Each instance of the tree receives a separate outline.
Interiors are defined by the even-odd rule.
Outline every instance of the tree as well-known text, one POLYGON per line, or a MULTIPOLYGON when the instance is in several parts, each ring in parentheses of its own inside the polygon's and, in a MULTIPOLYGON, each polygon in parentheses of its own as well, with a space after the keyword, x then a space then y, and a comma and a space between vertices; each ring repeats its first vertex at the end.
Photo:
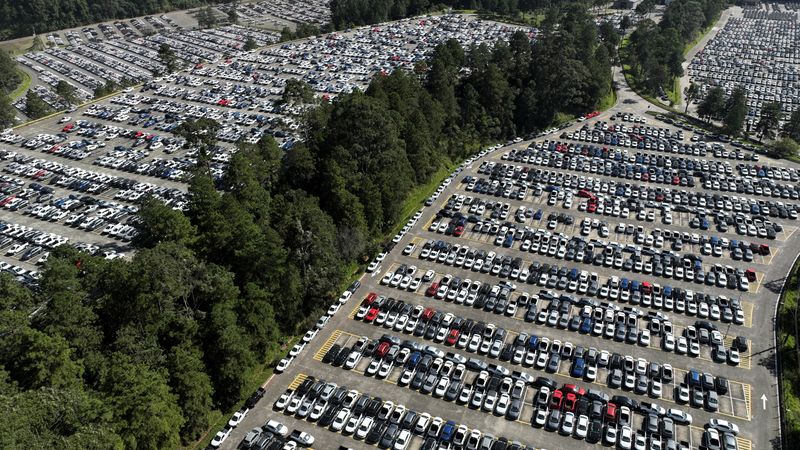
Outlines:
POLYGON ((631 27, 631 22, 630 15, 626 14, 627 15, 624 15, 620 22, 620 29, 623 31, 627 31, 627 29, 631 27))
POLYGON ((248 35, 245 43, 243 47, 244 51, 250 51, 255 50, 258 46, 256 42, 253 38, 253 37, 248 35))
POLYGON ((162 242, 173 242, 188 246, 194 243, 197 237, 197 230, 183 213, 168 207, 162 202, 151 197, 140 207, 138 216, 140 220, 138 227, 139 233, 132 242, 138 247, 152 247, 162 242))
POLYGON ((292 105, 298 103, 302 104, 311 103, 314 98, 313 90, 308 83, 303 80, 295 78, 291 78, 286 81, 281 99, 282 104, 292 105))
POLYGON ((785 138, 775 142, 770 146, 768 147, 768 151, 772 156, 781 158, 796 157, 800 151, 800 146, 797 142, 789 138, 785 138))
POLYGON ((37 119, 45 116, 51 113, 51 109, 34 90, 30 89, 26 95, 26 105, 25 109, 26 115, 32 119, 37 119))
POLYGON ((198 25, 202 28, 209 28, 214 26, 217 22, 217 18, 213 8, 210 5, 198 11, 197 15, 198 25))
POLYGON ((171 73, 178 69, 178 63, 177 56, 168 44, 162 43, 159 47, 158 52, 158 56, 161 62, 165 65, 167 72, 171 73))
POLYGON ((115 422, 121 425, 118 430, 127 448, 151 449, 176 448, 180 446, 179 432, 186 421, 177 404, 177 398, 171 391, 164 376, 141 364, 132 363, 125 355, 113 354, 106 380, 103 390, 108 394, 110 410, 115 422))
POLYGON ((14 124, 16 120, 16 113, 9 96, 3 93, 0 93, 0 129, 8 128, 14 124))
POLYGON ((726 103, 726 111, 723 120, 723 128, 726 133, 732 136, 736 136, 741 132, 747 113, 747 105, 746 90, 741 86, 737 86, 733 91, 726 103))
POLYGON ((759 136, 759 140, 761 141, 765 138, 770 139, 774 138, 779 128, 782 117, 782 104, 779 102, 770 102, 763 105, 760 118, 756 125, 755 129, 759 136))
POLYGON ((782 130, 782 134, 786 137, 788 137, 796 141, 800 142, 800 108, 797 108, 791 115, 788 121, 784 125, 782 130))
POLYGON ((3 92, 7 94, 14 90, 21 82, 22 78, 17 68, 17 62, 12 58, 8 52, 4 50, 0 50, 0 87, 2 87, 3 92))
POLYGON ((702 102, 698 105, 697 112, 700 117, 709 121, 713 118, 721 117, 725 110, 725 104, 724 91, 719 87, 713 87, 707 91, 706 95, 702 102))
POLYGON ((237 24, 238 22, 238 13, 236 9, 237 5, 237 2, 233 2, 230 6, 228 11, 227 14, 228 22, 233 24, 237 24))
POLYGON ((59 80, 56 87, 56 92, 62 99, 62 100, 68 104, 73 105, 79 103, 76 94, 76 88, 72 85, 64 80, 59 80))
POLYGON ((211 395, 213 391, 210 378, 202 361, 202 354, 199 349, 188 343, 172 350, 169 355, 168 366, 170 370, 169 385, 177 397, 178 403, 186 420, 181 430, 181 434, 184 444, 194 441, 208 426, 208 415, 212 408, 212 402, 211 395))
POLYGON ((689 86, 685 87, 683 92, 685 98, 686 104, 684 113, 688 113, 688 110, 691 105, 692 104, 701 97, 701 88, 697 83, 691 82, 689 86))

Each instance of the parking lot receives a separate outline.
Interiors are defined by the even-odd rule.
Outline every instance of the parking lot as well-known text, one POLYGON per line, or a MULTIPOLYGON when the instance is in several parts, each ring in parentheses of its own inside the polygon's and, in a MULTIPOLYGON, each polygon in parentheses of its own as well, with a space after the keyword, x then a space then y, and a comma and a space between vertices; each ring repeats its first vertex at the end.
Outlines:
POLYGON ((800 59, 796 45, 800 28, 796 5, 788 4, 767 3, 739 10, 730 18, 711 41, 697 53, 689 64, 687 72, 689 80, 699 84, 704 94, 710 87, 721 86, 729 96, 737 85, 744 86, 747 92, 748 116, 746 120, 747 129, 753 129, 758 122, 763 105, 774 100, 783 104, 783 113, 787 117, 800 106, 800 92, 798 86, 800 59))
MULTIPOLYGON (((172 132, 187 119, 209 118, 221 123, 217 145, 212 149, 210 165, 213 176, 222 177, 240 139, 254 144, 267 133, 275 137, 284 149, 292 147, 300 135, 298 117, 307 106, 283 106, 280 101, 287 79, 300 78, 310 83, 319 99, 365 87, 375 73, 412 67, 439 43, 454 35, 466 43, 478 44, 508 37, 517 27, 479 20, 470 16, 445 15, 421 20, 407 20, 268 47, 248 53, 240 48, 248 35, 260 46, 276 41, 277 33, 233 24, 204 31, 169 25, 165 18, 143 18, 98 25, 99 31, 72 35, 72 45, 20 56, 20 61, 38 72, 52 86, 65 77, 88 99, 94 87, 124 75, 145 83, 61 116, 51 117, 0 134, 0 220, 11 236, 0 230, 0 257, 4 268, 28 283, 36 283, 38 265, 46 260, 52 242, 67 242, 112 259, 130 254, 130 242, 136 235, 136 212, 144 198, 155 197, 174 209, 184 209, 187 177, 197 162, 198 149, 189 147, 172 132), (156 53, 161 42, 169 44, 179 58, 191 64, 189 69, 160 77, 152 77, 163 70, 156 53), (149 27, 162 25, 168 32, 146 36, 149 27), (310 55, 320 55, 325 64, 311 64, 310 55)), ((287 4, 248 4, 247 8, 266 8, 274 13, 287 4)), ((286 16, 287 20, 314 13, 311 5, 309 11, 297 10, 286 16)))
POLYGON ((354 294, 345 294, 282 363, 266 385, 265 401, 249 412, 243 430, 234 429, 221 447, 235 448, 252 425, 272 418, 349 448, 454 448, 478 448, 487 434, 490 448, 590 448, 600 445, 622 448, 699 448, 720 442, 720 448, 767 448, 777 432, 774 374, 770 370, 772 316, 780 285, 796 253, 796 166, 782 161, 769 161, 744 149, 695 137, 694 131, 639 113, 623 99, 631 92, 622 90, 618 108, 541 137, 490 149, 463 164, 395 238, 393 248, 373 259, 354 294), (403 412, 426 413, 444 427, 417 431, 415 425, 392 427, 393 421, 346 404, 321 402, 313 392, 329 383, 357 391, 403 412), (372 439, 329 424, 324 415, 359 424, 366 419, 372 439), (297 401, 295 407, 270 403, 286 392, 297 401), (294 379, 309 379, 310 395, 294 379), (409 429, 408 444, 396 434, 409 429))

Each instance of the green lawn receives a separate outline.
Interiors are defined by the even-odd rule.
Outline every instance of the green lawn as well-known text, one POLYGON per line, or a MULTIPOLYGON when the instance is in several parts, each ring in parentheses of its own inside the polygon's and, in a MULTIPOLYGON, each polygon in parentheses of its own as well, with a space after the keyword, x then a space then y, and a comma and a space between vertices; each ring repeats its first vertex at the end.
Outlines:
POLYGON ((795 265, 786 281, 786 285, 782 296, 778 314, 779 333, 778 338, 779 366, 779 380, 781 384, 781 404, 783 409, 784 425, 783 433, 785 442, 796 442, 800 437, 800 386, 800 371, 797 366, 800 361, 798 349, 798 337, 794 319, 798 305, 798 265, 795 265))
POLYGON ((9 96, 12 101, 16 100, 24 94, 30 86, 32 82, 31 76, 26 71, 16 68, 17 72, 21 75, 22 80, 15 90, 10 93, 9 96))
POLYGON ((415 212, 424 206, 425 200, 432 195, 437 188, 453 171, 459 164, 447 161, 432 177, 430 181, 423 185, 419 185, 410 192, 405 201, 401 210, 400 219, 396 225, 386 237, 390 239, 401 230, 406 223, 415 212))

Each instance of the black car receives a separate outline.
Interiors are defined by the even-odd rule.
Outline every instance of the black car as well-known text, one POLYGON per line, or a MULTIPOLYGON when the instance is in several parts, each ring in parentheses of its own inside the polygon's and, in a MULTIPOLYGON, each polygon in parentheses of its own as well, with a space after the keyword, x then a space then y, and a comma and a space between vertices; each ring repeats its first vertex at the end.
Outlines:
POLYGON ((418 417, 418 413, 412 410, 408 410, 405 414, 399 425, 403 429, 411 429, 415 424, 418 417))
POLYGON ((333 405, 330 405, 321 416, 318 421, 317 425, 321 427, 326 427, 330 425, 338 412, 339 412, 339 408, 333 405))
POLYGON ((324 355, 322 361, 325 364, 329 364, 333 362, 336 357, 340 352, 342 347, 338 344, 334 344, 324 355))
POLYGON ((590 443, 596 443, 600 441, 602 437, 602 433, 603 429, 602 422, 601 420, 593 420, 590 424, 586 440, 590 443))
POLYGON ((399 425, 395 424, 390 424, 387 428, 379 442, 378 446, 382 449, 388 449, 392 447, 400 431, 399 425))
POLYGON ((387 424, 382 421, 376 421, 372 428, 370 430, 365 439, 366 444, 374 445, 378 443, 383 435, 387 428, 387 424))
POLYGON ((248 399, 244 405, 249 409, 253 409, 259 401, 263 397, 265 392, 264 388, 259 387, 248 399))

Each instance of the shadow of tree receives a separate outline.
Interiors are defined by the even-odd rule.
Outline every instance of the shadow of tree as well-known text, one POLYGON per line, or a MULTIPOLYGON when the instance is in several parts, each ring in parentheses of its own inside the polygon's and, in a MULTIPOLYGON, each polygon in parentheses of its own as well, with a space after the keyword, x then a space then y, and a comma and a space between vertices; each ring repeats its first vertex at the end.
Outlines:
POLYGON ((766 351, 762 356, 758 358, 757 365, 767 368, 772 376, 777 376, 776 352, 771 348, 766 351))
POLYGON ((786 276, 781 278, 763 283, 763 286, 770 291, 776 294, 780 294, 781 291, 786 281, 786 276))
POLYGON ((780 436, 776 436, 771 439, 770 440, 770 444, 773 450, 781 450, 782 447, 781 442, 781 438, 780 436))

